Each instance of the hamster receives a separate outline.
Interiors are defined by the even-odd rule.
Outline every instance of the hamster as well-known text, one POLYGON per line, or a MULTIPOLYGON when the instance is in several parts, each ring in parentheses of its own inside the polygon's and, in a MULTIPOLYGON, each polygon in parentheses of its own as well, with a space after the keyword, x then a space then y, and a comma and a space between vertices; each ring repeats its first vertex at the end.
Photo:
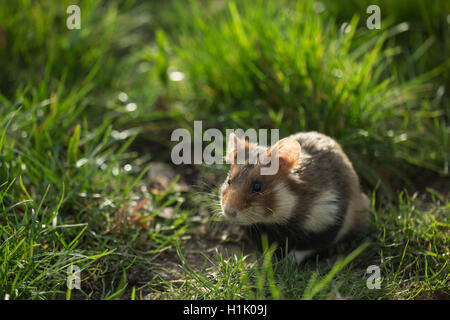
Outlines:
POLYGON ((349 159, 335 140, 319 132, 301 132, 280 140, 272 147, 263 147, 239 138, 233 133, 229 136, 226 159, 231 165, 226 179, 220 189, 220 202, 223 216, 229 221, 244 226, 255 241, 260 244, 262 235, 266 233, 269 244, 276 242, 279 248, 278 255, 283 255, 286 250, 286 244, 290 254, 299 263, 311 254, 331 247, 351 231, 361 229, 366 223, 370 215, 370 203, 368 197, 361 191, 359 179, 349 159), (271 175, 261 175, 261 169, 268 164, 260 160, 277 153, 278 159, 278 171, 271 175), (250 163, 248 157, 251 152, 261 153, 264 157, 250 163), (239 151, 246 155, 245 162, 236 161, 239 151))

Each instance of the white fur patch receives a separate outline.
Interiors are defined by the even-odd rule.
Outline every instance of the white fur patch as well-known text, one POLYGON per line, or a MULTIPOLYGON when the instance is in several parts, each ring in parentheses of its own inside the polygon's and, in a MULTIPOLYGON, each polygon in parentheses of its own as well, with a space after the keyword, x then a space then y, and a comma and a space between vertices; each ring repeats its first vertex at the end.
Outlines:
MULTIPOLYGON (((254 205, 243 211, 238 213, 235 217, 226 217, 232 222, 243 225, 248 225, 256 223, 277 223, 281 224, 286 222, 292 215, 294 209, 297 205, 297 197, 284 183, 280 182, 274 187, 274 191, 276 200, 276 207, 271 209, 274 211, 269 215, 265 215, 267 208, 266 208, 258 204, 254 205)), ((223 205, 222 210, 223 212, 223 205)))
POLYGON ((255 205, 243 211, 238 213, 237 216, 229 220, 232 221, 237 224, 244 225, 249 225, 257 223, 265 222, 263 218, 263 213, 265 212, 265 208, 259 205, 255 205))
POLYGON ((334 190, 330 189, 324 192, 317 198, 312 206, 310 214, 302 225, 305 230, 314 232, 318 232, 322 231, 336 222, 336 214, 339 208, 337 202, 338 198, 334 190))
POLYGON ((266 222, 281 223, 286 222, 292 215, 293 210, 297 205, 297 197, 284 183, 280 182, 274 187, 275 193, 275 198, 277 199, 276 204, 277 204, 273 215, 272 214, 266 222))
MULTIPOLYGON (((355 227, 355 221, 359 219, 366 217, 368 218, 370 211, 370 202, 366 195, 361 193, 360 197, 355 200, 354 198, 350 201, 343 224, 336 238, 335 242, 336 242, 343 238, 351 229, 355 227)), ((364 225, 364 220, 362 222, 364 225)))
POLYGON ((303 260, 314 252, 313 250, 306 250, 302 251, 298 250, 291 250, 288 255, 292 257, 297 263, 301 263, 303 260))

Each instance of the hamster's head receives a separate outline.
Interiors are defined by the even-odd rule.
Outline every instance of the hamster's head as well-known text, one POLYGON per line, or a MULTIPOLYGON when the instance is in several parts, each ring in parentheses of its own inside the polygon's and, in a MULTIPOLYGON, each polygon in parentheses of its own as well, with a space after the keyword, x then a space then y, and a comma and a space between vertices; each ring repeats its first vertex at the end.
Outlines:
POLYGON ((235 134, 230 134, 228 142, 226 159, 231 165, 227 177, 220 190, 220 202, 223 215, 230 221, 242 225, 249 225, 259 223, 282 223, 289 219, 296 204, 297 199, 288 180, 290 174, 297 166, 300 155, 300 146, 298 142, 292 139, 286 138, 279 141, 273 146, 269 148, 263 147, 238 138, 235 134), (275 156, 277 160, 278 168, 274 174, 263 174, 262 169, 270 166, 275 156), (245 155, 244 160, 238 161, 240 153, 245 155), (257 153, 256 161, 250 159, 257 153))

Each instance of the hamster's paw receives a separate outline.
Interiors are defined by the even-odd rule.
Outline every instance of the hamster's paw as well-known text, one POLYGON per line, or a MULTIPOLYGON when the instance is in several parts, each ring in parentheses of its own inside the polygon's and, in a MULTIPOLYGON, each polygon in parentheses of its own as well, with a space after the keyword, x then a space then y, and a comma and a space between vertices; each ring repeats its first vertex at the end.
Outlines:
POLYGON ((299 264, 306 258, 315 252, 313 251, 315 250, 291 250, 288 255, 291 257, 299 264))

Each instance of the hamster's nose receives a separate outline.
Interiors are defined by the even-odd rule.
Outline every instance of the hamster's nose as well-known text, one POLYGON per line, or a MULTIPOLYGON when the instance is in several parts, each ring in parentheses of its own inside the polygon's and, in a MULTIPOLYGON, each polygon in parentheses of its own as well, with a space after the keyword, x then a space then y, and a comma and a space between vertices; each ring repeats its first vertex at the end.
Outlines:
POLYGON ((227 216, 231 217, 235 217, 237 214, 237 210, 233 207, 228 204, 227 203, 224 207, 224 212, 227 216))

